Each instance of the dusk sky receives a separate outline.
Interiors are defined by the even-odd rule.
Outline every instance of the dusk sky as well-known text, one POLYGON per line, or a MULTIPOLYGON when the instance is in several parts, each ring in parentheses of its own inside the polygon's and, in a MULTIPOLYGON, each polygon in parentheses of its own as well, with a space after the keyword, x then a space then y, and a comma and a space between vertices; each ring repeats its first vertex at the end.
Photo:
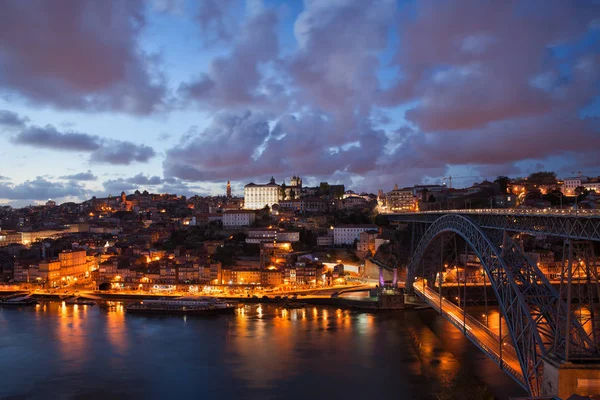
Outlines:
POLYGON ((595 0, 461 1, 416 0, 412 1, 321 0, 292 1, 246 0, 151 0, 145 1, 1 0, 0 9, 0 203, 20 206, 49 200, 73 201, 138 189, 189 195, 225 194, 225 182, 230 179, 236 196, 247 182, 288 181, 296 173, 310 186, 326 180, 359 191, 391 190, 394 184, 442 183, 442 177, 452 175, 455 187, 502 175, 523 176, 538 170, 555 170, 561 178, 580 170, 587 175, 600 175, 600 2, 595 0))

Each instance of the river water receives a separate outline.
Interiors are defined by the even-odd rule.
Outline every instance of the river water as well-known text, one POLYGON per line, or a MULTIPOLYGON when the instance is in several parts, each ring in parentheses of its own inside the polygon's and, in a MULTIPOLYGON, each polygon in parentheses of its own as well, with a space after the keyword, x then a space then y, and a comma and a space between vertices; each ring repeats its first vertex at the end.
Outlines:
POLYGON ((0 398, 25 399, 174 399, 182 398, 207 399, 364 399, 372 398, 425 399, 504 399, 514 396, 522 396, 526 393, 445 320, 430 310, 370 314, 332 308, 315 307, 287 310, 271 305, 249 305, 240 307, 234 315, 212 317, 152 316, 127 315, 122 305, 110 310, 95 307, 65 305, 59 302, 48 302, 33 308, 13 309, 0 307, 0 398))

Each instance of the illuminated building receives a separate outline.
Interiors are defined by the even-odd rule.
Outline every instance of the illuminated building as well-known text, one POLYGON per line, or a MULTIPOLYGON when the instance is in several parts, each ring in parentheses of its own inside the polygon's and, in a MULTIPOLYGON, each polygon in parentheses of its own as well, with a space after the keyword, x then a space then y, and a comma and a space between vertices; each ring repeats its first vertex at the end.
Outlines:
POLYGON ((87 261, 86 250, 75 250, 71 251, 64 251, 59 254, 59 260, 61 267, 61 280, 64 276, 68 282, 71 279, 85 276, 90 270, 94 263, 94 261, 87 261))
POLYGON ((61 262, 58 260, 50 260, 48 261, 44 261, 39 264, 39 275, 43 282, 44 282, 51 287, 58 286, 61 280, 61 262))
POLYGON ((394 211, 410 211, 414 210, 415 206, 415 199, 412 188, 400 189, 395 185, 394 189, 386 194, 386 205, 389 210, 394 211))
POLYGON ((261 184, 249 183, 244 188, 244 208, 250 210, 262 209, 266 206, 270 207, 274 204, 277 204, 281 198, 281 189, 280 185, 276 184, 274 178, 272 177, 268 184, 261 184))
POLYGON ((227 181, 226 192, 226 196, 227 198, 231 198, 232 197, 231 190, 231 186, 230 181, 227 181))

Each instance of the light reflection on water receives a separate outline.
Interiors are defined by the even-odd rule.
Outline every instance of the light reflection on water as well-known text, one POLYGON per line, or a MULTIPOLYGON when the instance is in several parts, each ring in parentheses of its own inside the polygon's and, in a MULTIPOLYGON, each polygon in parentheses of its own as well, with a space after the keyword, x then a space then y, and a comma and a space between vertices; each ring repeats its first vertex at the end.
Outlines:
POLYGON ((483 383, 499 388, 498 399, 525 393, 463 338, 460 333, 438 315, 429 311, 371 314, 333 308, 312 307, 288 309, 271 305, 246 305, 237 309, 234 315, 213 317, 151 316, 128 315, 121 304, 109 309, 85 306, 76 307, 55 302, 28 309, 0 309, 0 368, 9 375, 0 388, 0 397, 23 396, 30 398, 173 398, 192 395, 196 398, 285 398, 296 399, 336 397, 363 398, 376 396, 421 399, 433 399, 450 387, 460 368, 473 385, 483 383))

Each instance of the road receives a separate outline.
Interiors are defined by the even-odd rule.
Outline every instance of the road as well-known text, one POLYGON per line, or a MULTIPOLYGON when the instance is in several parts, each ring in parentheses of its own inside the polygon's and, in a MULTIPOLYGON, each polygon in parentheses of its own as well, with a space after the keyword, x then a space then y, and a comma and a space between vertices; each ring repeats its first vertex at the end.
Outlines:
MULTIPOLYGON (((460 330, 473 342, 485 352, 509 374, 522 385, 526 384, 517 355, 515 348, 510 343, 504 342, 500 351, 499 337, 474 318, 468 315, 464 316, 462 309, 448 300, 442 297, 441 306, 442 310, 441 314, 460 330)), ((440 299, 438 293, 425 285, 420 279, 413 286, 414 290, 431 306, 439 312, 440 310, 440 299)))

